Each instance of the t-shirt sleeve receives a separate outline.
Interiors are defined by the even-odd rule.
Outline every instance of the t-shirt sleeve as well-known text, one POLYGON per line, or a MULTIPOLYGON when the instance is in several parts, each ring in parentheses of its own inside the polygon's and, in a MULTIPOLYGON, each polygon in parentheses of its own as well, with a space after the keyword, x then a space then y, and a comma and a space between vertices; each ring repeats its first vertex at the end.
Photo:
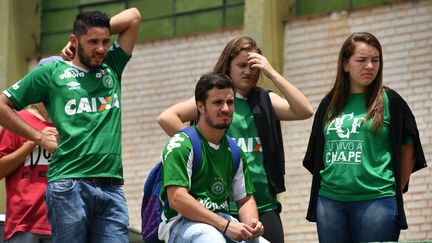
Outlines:
POLYGON ((118 43, 117 40, 110 48, 104 61, 117 75, 119 79, 120 80, 121 80, 121 76, 127 64, 131 57, 125 52, 124 51, 118 43))
POLYGON ((193 155, 192 152, 192 146, 190 141, 188 137, 183 133, 178 133, 172 137, 164 148, 162 155, 163 169, 162 177, 163 183, 163 190, 168 186, 179 186, 184 187, 190 189, 191 168, 193 155))
POLYGON ((51 71, 51 67, 55 67, 52 65, 44 65, 33 70, 26 75, 20 80, 2 92, 9 98, 9 100, 13 103, 15 110, 20 110, 27 106, 27 105, 42 102, 46 103, 48 101, 49 89, 49 79, 51 71))
POLYGON ((246 158, 244 153, 240 148, 241 158, 241 159, 239 167, 234 177, 232 184, 231 198, 235 201, 237 201, 242 199, 253 194, 255 190, 254 189, 252 180, 249 174, 248 167, 246 163, 246 158))
POLYGON ((10 154, 16 150, 17 148, 18 150, 18 141, 16 135, 15 135, 11 132, 8 130, 4 128, 3 127, 0 131, 0 157, 10 154))

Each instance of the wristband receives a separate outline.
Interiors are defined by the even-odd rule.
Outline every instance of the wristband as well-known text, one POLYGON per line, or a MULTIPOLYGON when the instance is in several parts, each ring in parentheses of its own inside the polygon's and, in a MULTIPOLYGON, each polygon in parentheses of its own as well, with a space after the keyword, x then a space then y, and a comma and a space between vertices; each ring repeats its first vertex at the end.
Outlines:
POLYGON ((225 234, 227 230, 230 223, 230 221, 228 221, 225 228, 223 232, 225 234))

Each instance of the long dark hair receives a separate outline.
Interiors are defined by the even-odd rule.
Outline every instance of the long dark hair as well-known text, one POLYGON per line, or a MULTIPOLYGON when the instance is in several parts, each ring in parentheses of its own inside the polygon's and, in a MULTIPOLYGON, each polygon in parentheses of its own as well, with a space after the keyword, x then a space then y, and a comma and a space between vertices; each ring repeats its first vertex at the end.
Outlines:
POLYGON ((362 42, 374 47, 379 51, 379 64, 380 64, 378 72, 372 83, 366 88, 365 97, 365 105, 367 108, 367 113, 366 120, 373 119, 373 127, 376 132, 383 126, 383 86, 382 82, 383 62, 382 48, 377 38, 373 35, 367 32, 358 32, 352 34, 346 39, 341 48, 339 55, 336 79, 333 87, 328 94, 331 100, 326 112, 324 123, 331 121, 341 114, 342 111, 347 102, 350 91, 349 73, 344 71, 344 65, 349 59, 353 55, 357 42, 362 42))

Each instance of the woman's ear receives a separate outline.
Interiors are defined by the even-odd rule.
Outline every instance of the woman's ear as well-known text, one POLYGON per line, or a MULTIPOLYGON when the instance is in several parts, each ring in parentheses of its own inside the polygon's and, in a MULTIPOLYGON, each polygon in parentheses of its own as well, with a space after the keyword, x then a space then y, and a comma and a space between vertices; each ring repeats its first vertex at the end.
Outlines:
POLYGON ((343 63, 343 69, 345 72, 349 72, 348 64, 348 60, 345 60, 343 63))

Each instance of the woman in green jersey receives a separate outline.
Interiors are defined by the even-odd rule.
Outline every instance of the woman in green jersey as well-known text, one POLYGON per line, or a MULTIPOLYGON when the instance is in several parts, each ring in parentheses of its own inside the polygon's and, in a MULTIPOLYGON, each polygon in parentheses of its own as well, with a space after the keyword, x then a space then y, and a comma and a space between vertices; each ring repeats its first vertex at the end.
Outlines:
MULTIPOLYGON (((236 140, 240 148, 245 152, 250 173, 254 183, 255 191, 254 195, 265 231, 263 237, 273 243, 284 242, 284 235, 280 216, 281 206, 277 199, 277 193, 285 191, 284 178, 285 169, 284 164, 284 153, 280 125, 280 120, 299 120, 309 118, 313 113, 311 104, 301 92, 276 71, 262 54, 260 49, 255 40, 247 36, 243 36, 231 40, 224 48, 213 70, 214 73, 221 73, 230 77, 236 88, 235 107, 234 117, 227 134, 236 140), (271 80, 285 98, 258 87, 257 84, 261 73, 271 80)), ((160 125, 168 134, 172 135, 184 126, 183 122, 196 120, 197 112, 194 97, 188 100, 177 104, 167 109, 159 116, 158 121, 160 125)))
POLYGON ((383 87, 383 59, 381 45, 375 36, 366 32, 352 33, 342 45, 339 56, 336 79, 333 87, 322 101, 316 113, 307 151, 303 163, 306 168, 313 174, 312 189, 307 217, 309 221, 317 222, 318 239, 322 242, 371 242, 398 241, 400 230, 408 228, 403 208, 402 192, 407 190, 410 174, 426 165, 414 117, 405 101, 393 90, 383 87))

